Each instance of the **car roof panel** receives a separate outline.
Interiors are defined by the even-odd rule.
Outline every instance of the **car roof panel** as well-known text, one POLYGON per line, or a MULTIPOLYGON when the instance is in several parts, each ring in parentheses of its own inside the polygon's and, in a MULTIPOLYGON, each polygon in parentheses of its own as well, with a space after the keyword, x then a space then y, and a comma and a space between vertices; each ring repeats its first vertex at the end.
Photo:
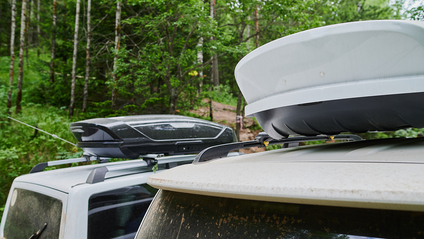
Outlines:
POLYGON ((266 201, 370 208, 424 211, 424 173, 424 161, 421 157, 424 153, 424 137, 413 139, 389 139, 330 144, 284 149, 240 156, 191 165, 186 165, 151 176, 148 180, 148 184, 161 189, 206 195, 266 201))

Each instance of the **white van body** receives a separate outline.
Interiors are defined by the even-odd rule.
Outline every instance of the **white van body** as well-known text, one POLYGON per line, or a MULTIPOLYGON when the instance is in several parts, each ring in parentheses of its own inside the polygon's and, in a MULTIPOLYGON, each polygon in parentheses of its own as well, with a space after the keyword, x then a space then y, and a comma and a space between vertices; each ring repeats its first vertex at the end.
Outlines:
MULTIPOLYGON (((12 184, 3 215, 0 228, 0 238, 14 238, 13 231, 6 235, 6 228, 15 222, 8 221, 10 213, 14 207, 19 207, 19 194, 31 192, 31 198, 35 194, 49 197, 60 202, 61 211, 57 217, 58 228, 54 229, 59 232, 53 238, 70 239, 102 238, 102 231, 109 231, 108 238, 133 238, 142 218, 139 218, 131 233, 119 232, 119 236, 113 236, 110 232, 119 219, 119 217, 107 216, 109 211, 117 210, 121 207, 134 208, 134 205, 143 204, 146 210, 156 191, 149 188, 146 183, 148 177, 154 174, 151 167, 147 167, 144 159, 134 160, 74 167, 53 170, 28 174, 17 177, 12 184), (130 191, 134 188, 138 190, 135 194, 145 194, 141 199, 121 201, 115 199, 102 202, 103 198, 99 197, 95 203, 102 205, 91 209, 90 200, 97 195, 104 195, 111 191, 111 198, 117 192, 124 190, 130 191), (94 170, 105 167, 109 168, 103 182, 91 183, 87 182, 89 176, 94 170), (91 228, 92 232, 89 235, 90 227, 90 217, 96 217, 96 212, 103 221, 96 222, 91 228), (146 191, 147 187, 151 192, 146 191)), ((196 155, 183 155, 158 158, 159 164, 159 174, 164 168, 160 166, 167 163, 173 164, 190 163, 196 155)), ((35 228, 24 238, 28 238, 39 230, 45 222, 42 216, 35 222, 29 222, 35 228)), ((38 200, 25 199, 27 214, 37 210, 38 200)), ((45 235, 52 226, 50 222, 41 238, 45 235)), ((131 213, 145 214, 139 210, 131 213)), ((50 210, 49 204, 43 209, 50 210)), ((23 231, 26 228, 19 228, 23 231)))
POLYGON ((148 184, 161 190, 156 196, 138 231, 136 239, 153 238, 183 238, 198 234, 200 238, 301 238, 329 238, 324 235, 336 238, 357 238, 362 235, 366 238, 422 238, 422 227, 424 220, 424 162, 424 137, 412 139, 393 139, 367 140, 290 148, 218 159, 200 163, 186 165, 149 177, 148 184), (317 210, 319 217, 305 218, 301 208, 306 208, 312 216, 317 210))

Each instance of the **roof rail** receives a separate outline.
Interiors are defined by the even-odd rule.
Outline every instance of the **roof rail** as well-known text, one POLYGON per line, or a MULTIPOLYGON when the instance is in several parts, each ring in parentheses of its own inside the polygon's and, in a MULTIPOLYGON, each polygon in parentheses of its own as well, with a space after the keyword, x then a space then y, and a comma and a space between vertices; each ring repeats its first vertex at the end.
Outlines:
POLYGON ((347 134, 331 136, 325 135, 309 136, 305 136, 291 137, 277 140, 272 138, 264 132, 260 132, 254 140, 250 141, 242 142, 238 142, 219 145, 210 147, 206 149, 199 153, 193 162, 193 164, 204 162, 219 158, 226 157, 230 151, 246 148, 253 147, 265 147, 269 145, 280 144, 284 144, 285 147, 292 143, 296 143, 308 141, 327 140, 351 140, 355 141, 364 140, 360 136, 347 134))
POLYGON ((180 159, 176 160, 177 156, 172 156, 172 159, 167 159, 166 157, 162 159, 158 160, 158 158, 143 158, 144 161, 140 161, 129 163, 122 165, 115 165, 99 167, 94 169, 87 178, 86 183, 91 184, 102 182, 104 181, 108 172, 141 167, 149 169, 153 168, 156 164, 165 166, 163 168, 169 169, 177 166, 180 164, 187 164, 192 163, 196 155, 185 155, 178 157, 180 159))

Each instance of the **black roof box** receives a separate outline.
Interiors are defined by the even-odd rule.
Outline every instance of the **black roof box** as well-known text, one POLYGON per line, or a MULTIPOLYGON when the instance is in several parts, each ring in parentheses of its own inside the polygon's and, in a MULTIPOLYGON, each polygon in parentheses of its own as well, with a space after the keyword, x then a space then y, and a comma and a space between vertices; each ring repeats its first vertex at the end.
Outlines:
POLYGON ((98 118, 75 122, 70 125, 70 129, 78 141, 77 146, 83 149, 87 153, 95 155, 99 157, 124 158, 137 158, 141 155, 150 154, 160 154, 171 155, 178 154, 197 153, 208 147, 219 144, 229 143, 237 141, 233 130, 228 127, 208 121, 185 116, 169 115, 142 115, 138 116, 130 116, 106 118, 98 118))

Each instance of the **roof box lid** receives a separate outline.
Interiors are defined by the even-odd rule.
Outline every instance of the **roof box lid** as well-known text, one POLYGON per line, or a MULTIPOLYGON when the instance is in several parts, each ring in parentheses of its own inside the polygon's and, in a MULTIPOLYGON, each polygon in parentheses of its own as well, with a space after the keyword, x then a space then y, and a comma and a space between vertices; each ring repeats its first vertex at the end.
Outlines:
POLYGON ((192 153, 197 153, 206 148, 214 145, 233 142, 236 141, 234 131, 228 127, 208 121, 185 116, 169 115, 141 115, 139 116, 131 116, 91 119, 77 122, 70 124, 70 129, 78 141, 77 146, 81 148, 87 153, 101 157, 124 158, 137 158, 141 155, 156 153, 168 155, 192 153))
POLYGON ((383 21, 364 21, 340 24, 316 28, 284 37, 271 42, 251 52, 237 64, 235 71, 236 80, 247 102, 246 114, 257 118, 260 124, 269 135, 276 138, 286 137, 292 134, 314 135, 321 134, 336 134, 342 132, 365 132, 371 130, 392 130, 408 127, 424 127, 423 106, 410 103, 416 100, 423 101, 424 82, 424 22, 385 20, 383 21), (388 100, 386 96, 394 96, 388 100), (357 101, 351 99, 365 99, 357 101))

